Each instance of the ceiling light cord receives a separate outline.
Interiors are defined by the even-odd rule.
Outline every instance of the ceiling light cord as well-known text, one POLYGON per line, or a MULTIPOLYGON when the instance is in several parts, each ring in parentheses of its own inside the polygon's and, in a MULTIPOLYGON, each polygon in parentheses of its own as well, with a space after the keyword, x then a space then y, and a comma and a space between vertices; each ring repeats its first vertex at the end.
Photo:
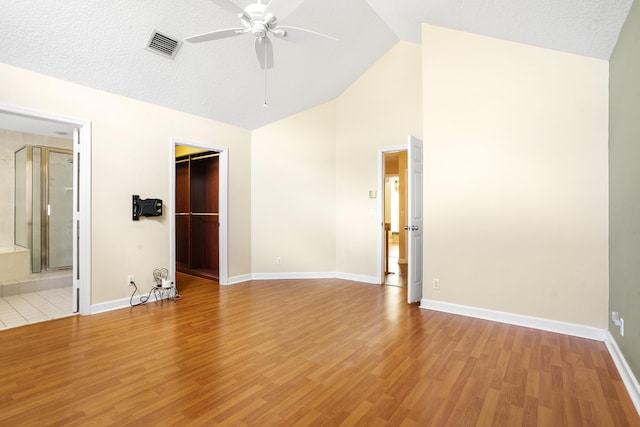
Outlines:
POLYGON ((264 102, 263 106, 268 108, 267 97, 267 71, 268 67, 267 58, 267 50, 265 45, 264 54, 264 102))

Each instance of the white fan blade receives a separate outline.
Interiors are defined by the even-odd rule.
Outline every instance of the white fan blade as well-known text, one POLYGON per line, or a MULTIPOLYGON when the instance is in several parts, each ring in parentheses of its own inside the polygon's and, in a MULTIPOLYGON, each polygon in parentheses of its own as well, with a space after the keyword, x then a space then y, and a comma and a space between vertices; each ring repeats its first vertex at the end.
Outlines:
POLYGON ((289 15, 302 4, 304 0, 271 0, 267 5, 266 9, 280 20, 284 18, 289 15))
POLYGON ((282 39, 311 46, 326 48, 331 47, 340 40, 331 36, 317 32, 300 28, 288 26, 278 26, 272 29, 274 35, 282 39))
POLYGON ((245 17, 250 22, 251 18, 241 7, 234 3, 230 0, 211 0, 219 6, 236 15, 240 15, 245 17))
POLYGON ((261 38, 256 38, 255 43, 255 47, 256 55, 262 69, 268 69, 273 68, 273 49, 271 41, 268 37, 263 37, 261 38))
POLYGON ((215 40, 232 37, 234 36, 243 34, 250 31, 244 28, 234 28, 228 29, 214 31, 206 33, 185 38, 185 40, 192 43, 196 43, 215 40))

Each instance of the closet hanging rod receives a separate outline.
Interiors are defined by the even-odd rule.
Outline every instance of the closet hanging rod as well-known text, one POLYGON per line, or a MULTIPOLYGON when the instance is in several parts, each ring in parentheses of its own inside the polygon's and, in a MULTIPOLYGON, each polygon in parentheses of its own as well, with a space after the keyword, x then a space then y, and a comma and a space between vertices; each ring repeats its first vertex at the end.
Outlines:
POLYGON ((210 153, 212 154, 197 155, 193 155, 191 156, 191 160, 197 160, 215 157, 219 157, 219 153, 210 153))

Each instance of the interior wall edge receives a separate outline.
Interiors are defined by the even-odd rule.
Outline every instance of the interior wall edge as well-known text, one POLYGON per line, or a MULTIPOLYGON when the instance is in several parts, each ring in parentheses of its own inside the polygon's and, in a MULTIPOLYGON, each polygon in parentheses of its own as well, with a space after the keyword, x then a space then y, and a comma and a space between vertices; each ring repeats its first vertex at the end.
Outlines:
POLYGON ((640 385, 624 356, 617 344, 617 342, 609 330, 606 334, 605 344, 615 364, 623 382, 638 413, 640 414, 640 385))

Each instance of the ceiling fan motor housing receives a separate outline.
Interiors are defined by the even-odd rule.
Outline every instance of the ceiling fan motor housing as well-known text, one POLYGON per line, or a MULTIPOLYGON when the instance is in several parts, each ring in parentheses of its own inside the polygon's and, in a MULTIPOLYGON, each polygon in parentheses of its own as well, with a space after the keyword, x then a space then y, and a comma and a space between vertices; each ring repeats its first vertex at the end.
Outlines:
MULTIPOLYGON (((246 22, 247 26, 255 37, 260 38, 267 36, 267 34, 273 27, 275 25, 276 17, 271 14, 265 14, 266 5, 259 3, 255 3, 247 6, 244 10, 247 15, 251 18, 250 22, 246 22)), ((242 19, 243 15, 239 15, 242 19)))

